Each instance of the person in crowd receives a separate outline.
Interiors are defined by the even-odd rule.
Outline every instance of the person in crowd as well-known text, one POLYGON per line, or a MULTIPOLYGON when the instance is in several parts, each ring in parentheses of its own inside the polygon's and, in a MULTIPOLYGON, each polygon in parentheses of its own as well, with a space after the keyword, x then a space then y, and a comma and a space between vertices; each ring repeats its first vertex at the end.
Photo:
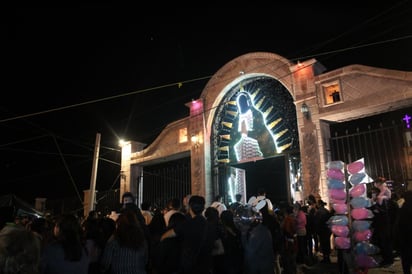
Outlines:
POLYGON ((227 210, 227 208, 225 204, 223 202, 223 197, 220 195, 216 195, 214 200, 210 206, 211 207, 216 208, 219 214, 219 216, 225 210, 227 210))
POLYGON ((404 201, 402 207, 400 208, 396 225, 397 230, 399 239, 399 250, 401 261, 402 266, 403 274, 411 274, 412 260, 412 232, 411 234, 412 228, 412 191, 408 190, 403 193, 403 197, 404 201))
POLYGON ((23 227, 7 225, 0 230, 0 273, 7 274, 38 274, 41 249, 41 244, 39 238, 33 233, 23 227))
POLYGON ((189 215, 189 202, 191 195, 192 194, 188 194, 184 196, 182 200, 182 205, 180 209, 181 212, 186 215, 189 215))
POLYGON ((212 270, 212 252, 215 236, 212 229, 202 214, 205 208, 205 200, 203 196, 196 195, 192 195, 189 201, 189 210, 190 218, 187 218, 184 223, 166 231, 162 236, 161 240, 171 237, 175 237, 177 236, 182 237, 182 249, 180 265, 181 273, 186 274, 190 273, 197 274, 209 274, 212 270))
POLYGON ((296 259, 297 264, 303 264, 308 255, 307 248, 307 235, 306 226, 307 222, 306 215, 302 208, 301 204, 299 202, 295 202, 293 206, 294 208, 294 212, 296 225, 296 229, 298 246, 298 251, 296 259))
POLYGON ((286 205, 286 207, 282 208, 283 214, 283 220, 281 224, 282 232, 284 236, 284 245, 281 254, 281 260, 283 268, 283 274, 297 274, 297 267, 296 258, 298 250, 298 245, 296 233, 297 233, 296 226, 295 216, 294 211, 294 207, 291 205, 286 205))
POLYGON ((315 253, 316 255, 319 251, 319 243, 318 238, 316 233, 315 218, 315 214, 317 209, 315 197, 312 198, 314 199, 308 198, 307 203, 307 222, 306 226, 307 236, 308 256, 311 263, 313 263, 315 259, 315 253))
POLYGON ((152 220, 148 226, 148 228, 150 235, 150 239, 149 243, 150 245, 149 252, 150 250, 149 257, 149 264, 152 268, 152 272, 159 268, 159 263, 160 241, 161 235, 165 232, 167 228, 165 222, 162 209, 156 208, 153 212, 153 216, 152 220))
POLYGON ((322 258, 321 263, 330 263, 331 247, 331 241, 330 241, 332 233, 330 228, 328 224, 328 221, 332 215, 330 211, 324 206, 328 205, 322 200, 318 200, 318 205, 317 210, 315 214, 315 222, 316 234, 318 235, 320 248, 323 257, 322 258))
POLYGON ((31 218, 26 214, 20 214, 15 217, 15 224, 18 225, 22 226, 26 228, 28 227, 31 222, 31 218))
POLYGON ((224 228, 220 220, 220 215, 218 209, 211 206, 205 209, 204 216, 205 216, 210 228, 212 228, 214 232, 215 238, 214 240, 215 244, 212 250, 213 266, 213 273, 218 274, 225 273, 223 267, 224 253, 225 253, 222 239, 224 232, 224 228))
POLYGON ((149 249, 151 245, 149 241, 150 241, 151 237, 149 229, 146 223, 145 217, 143 216, 142 212, 135 202, 135 198, 133 194, 130 192, 125 192, 122 196, 122 207, 119 212, 120 214, 124 212, 125 211, 131 211, 135 213, 138 221, 139 221, 141 229, 143 230, 145 237, 145 238, 148 243, 148 245, 149 249))
POLYGON ((104 246, 104 242, 102 230, 100 228, 100 217, 93 218, 95 217, 88 217, 82 224, 83 231, 83 235, 90 263, 89 266, 89 274, 99 274, 100 272, 99 266, 100 268, 99 262, 104 246))
POLYGON ((220 219, 223 226, 223 235, 222 240, 225 252, 224 251, 223 268, 223 273, 230 274, 243 274, 243 249, 241 241, 241 232, 236 226, 234 222, 234 213, 230 210, 224 210, 220 216, 220 219))
POLYGON ((257 196, 253 196, 249 198, 248 204, 255 207, 256 206, 262 201, 265 200, 266 204, 267 203, 269 211, 272 213, 274 209, 273 210, 273 205, 270 199, 266 197, 266 191, 263 187, 259 188, 257 192, 257 196))
POLYGON ((396 213, 394 203, 391 198, 391 192, 386 183, 386 179, 380 176, 374 183, 375 188, 376 186, 377 193, 376 197, 373 201, 373 205, 371 209, 374 215, 372 225, 374 232, 372 236, 371 242, 380 248, 380 254, 382 258, 381 266, 387 266, 392 265, 394 261, 393 250, 393 241, 392 228, 394 224, 396 213))
MULTIPOLYGON (((167 238, 160 242, 159 247, 159 252, 156 257, 156 261, 157 271, 156 273, 161 274, 175 274, 179 273, 180 267, 180 260, 182 244, 182 238, 178 236, 174 237, 167 238)), ((170 216, 168 229, 173 229, 178 226, 182 225, 186 220, 185 215, 179 212, 175 212, 171 217, 170 216)))
POLYGON ((149 255, 148 247, 142 225, 137 219, 135 212, 132 210, 123 210, 116 221, 116 228, 113 234, 106 243, 100 262, 101 270, 102 273, 118 274, 145 274, 147 267, 149 255))
MULTIPOLYGON (((118 212, 117 213, 119 214, 123 212, 125 210, 130 210, 134 211, 137 216, 138 221, 144 224, 145 224, 145 220, 140 209, 136 204, 134 195, 130 192, 124 192, 121 199, 121 206, 118 212)), ((113 219, 116 220, 116 218, 113 219)))
POLYGON ((280 253, 283 246, 283 232, 282 234, 280 223, 278 219, 276 214, 273 214, 269 212, 268 206, 266 203, 260 210, 260 211, 262 215, 262 224, 268 228, 271 233, 272 239, 272 245, 274 256, 274 262, 275 266, 274 271, 275 269, 275 274, 281 274, 280 257, 280 253))
POLYGON ((241 232, 242 243, 244 254, 244 263, 245 273, 251 274, 266 273, 273 273, 274 269, 274 253, 272 245, 272 240, 271 233, 267 227, 262 224, 262 218, 261 213, 251 206, 249 205, 239 209, 238 215, 235 216, 235 223, 241 232))
POLYGON ((44 247, 41 257, 40 268, 40 273, 45 274, 70 274, 74 273, 79 274, 88 274, 89 266, 89 259, 86 248, 82 240, 82 229, 79 221, 77 217, 71 214, 63 214, 57 218, 54 228, 53 233, 55 240, 44 247))
POLYGON ((180 214, 180 208, 181 206, 180 199, 176 198, 171 198, 167 203, 166 207, 166 211, 164 214, 164 216, 166 227, 169 226, 169 220, 171 216, 175 213, 179 212, 180 214))
POLYGON ((241 202, 242 198, 242 194, 239 193, 235 195, 235 201, 229 205, 229 210, 230 210, 234 213, 235 213, 238 207, 243 206, 243 203, 241 202))
POLYGON ((149 225, 153 217, 153 215, 151 211, 151 206, 150 202, 145 201, 147 202, 141 202, 141 212, 145 220, 145 224, 148 225, 149 225))
POLYGON ((129 204, 133 204, 135 203, 135 199, 133 194, 130 192, 124 192, 121 199, 121 208, 126 208, 129 204))
POLYGON ((39 217, 34 219, 33 220, 29 226, 28 230, 33 232, 40 241, 41 243, 41 249, 43 250, 44 246, 48 244, 53 238, 53 225, 50 221, 43 217, 39 217))

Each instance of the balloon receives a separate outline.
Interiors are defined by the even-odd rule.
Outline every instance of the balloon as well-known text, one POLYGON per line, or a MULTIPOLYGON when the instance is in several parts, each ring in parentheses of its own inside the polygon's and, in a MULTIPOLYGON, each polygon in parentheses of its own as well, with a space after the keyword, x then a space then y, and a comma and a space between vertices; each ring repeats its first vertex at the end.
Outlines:
POLYGON ((375 258, 371 256, 363 254, 357 254, 359 255, 355 255, 355 263, 358 267, 363 268, 374 268, 378 266, 379 266, 379 261, 375 258))
POLYGON ((332 199, 337 200, 346 200, 346 195, 347 197, 345 190, 341 189, 329 189, 329 195, 332 199))
POLYGON ((363 173, 358 173, 354 174, 349 177, 349 180, 352 185, 356 185, 362 182, 363 180, 366 176, 366 174, 362 172, 363 173))
POLYGON ((334 203, 333 206, 333 208, 336 214, 347 214, 348 210, 348 207, 346 203, 334 203))
POLYGON ((328 178, 328 188, 331 189, 343 189, 345 188, 345 184, 342 180, 334 179, 330 178, 329 180, 328 178))
POLYGON ((366 185, 364 184, 359 184, 353 187, 349 190, 349 193, 351 197, 358 197, 364 194, 365 194, 366 189, 366 185))
POLYGON ((371 239, 372 235, 372 231, 369 229, 362 231, 355 231, 353 234, 354 240, 357 242, 367 241, 371 239))
POLYGON ((327 176, 328 178, 342 180, 342 182, 345 178, 343 171, 340 169, 339 169, 332 168, 327 170, 327 176))
POLYGON ((344 167, 344 162, 340 161, 331 161, 327 163, 326 167, 329 169, 343 169, 344 167))
POLYGON ((364 167, 363 159, 354 162, 347 165, 347 169, 350 174, 355 174, 361 172, 364 167))
POLYGON ((373 218, 374 215, 373 214, 371 210, 364 208, 356 208, 351 210, 351 215, 355 220, 368 219, 373 218))
POLYGON ((352 223, 352 228, 355 232, 358 231, 363 231, 369 229, 371 222, 372 221, 364 220, 354 220, 352 223))
POLYGON ((331 228, 332 233, 336 236, 343 237, 347 237, 349 234, 349 230, 348 226, 344 225, 332 225, 331 228))
POLYGON ((353 208, 367 208, 371 206, 371 202, 369 198, 363 197, 355 197, 351 199, 350 204, 352 207, 353 208))
POLYGON ((332 226, 333 225, 348 225, 348 217, 344 215, 333 215, 335 216, 331 216, 327 222, 328 224, 332 226))
POLYGON ((350 238, 346 237, 335 237, 335 246, 339 249, 349 249, 350 247, 350 238))

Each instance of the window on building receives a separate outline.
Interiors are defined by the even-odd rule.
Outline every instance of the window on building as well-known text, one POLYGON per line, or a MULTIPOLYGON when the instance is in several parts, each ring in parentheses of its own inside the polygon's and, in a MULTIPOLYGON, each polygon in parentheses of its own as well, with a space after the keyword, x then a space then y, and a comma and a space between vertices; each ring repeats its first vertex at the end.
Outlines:
POLYGON ((339 83, 337 82, 335 82, 327 85, 323 85, 324 97, 324 99, 325 105, 336 104, 334 103, 342 102, 342 95, 339 83))
POLYGON ((179 130, 179 143, 183 143, 188 141, 187 128, 183 128, 179 130))

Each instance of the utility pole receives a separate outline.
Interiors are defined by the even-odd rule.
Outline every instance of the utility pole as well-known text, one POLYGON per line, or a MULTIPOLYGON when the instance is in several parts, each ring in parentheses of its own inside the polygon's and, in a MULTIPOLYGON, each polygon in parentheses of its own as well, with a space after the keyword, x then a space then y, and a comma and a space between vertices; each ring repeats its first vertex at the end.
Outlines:
POLYGON ((96 184, 97 170, 99 157, 100 143, 100 137, 101 137, 100 133, 97 133, 96 136, 95 146, 92 171, 91 177, 90 188, 90 198, 89 211, 95 210, 95 199, 96 201, 95 192, 96 184))

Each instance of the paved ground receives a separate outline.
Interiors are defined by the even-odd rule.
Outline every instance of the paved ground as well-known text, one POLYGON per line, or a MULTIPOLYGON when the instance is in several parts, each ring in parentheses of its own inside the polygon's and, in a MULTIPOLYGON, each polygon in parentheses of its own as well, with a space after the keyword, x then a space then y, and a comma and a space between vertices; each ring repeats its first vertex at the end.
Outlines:
MULTIPOLYGON (((338 265, 337 258, 334 253, 331 257, 331 263, 322 263, 318 262, 311 266, 303 265, 299 265, 298 270, 298 274, 340 274, 338 265)), ((396 257, 393 265, 386 267, 381 267, 371 268, 362 274, 387 274, 391 273, 402 274, 401 262, 399 257, 396 257)), ((352 270, 347 274, 359 274, 352 270)), ((320 255, 317 259, 319 262, 322 258, 320 255)))

